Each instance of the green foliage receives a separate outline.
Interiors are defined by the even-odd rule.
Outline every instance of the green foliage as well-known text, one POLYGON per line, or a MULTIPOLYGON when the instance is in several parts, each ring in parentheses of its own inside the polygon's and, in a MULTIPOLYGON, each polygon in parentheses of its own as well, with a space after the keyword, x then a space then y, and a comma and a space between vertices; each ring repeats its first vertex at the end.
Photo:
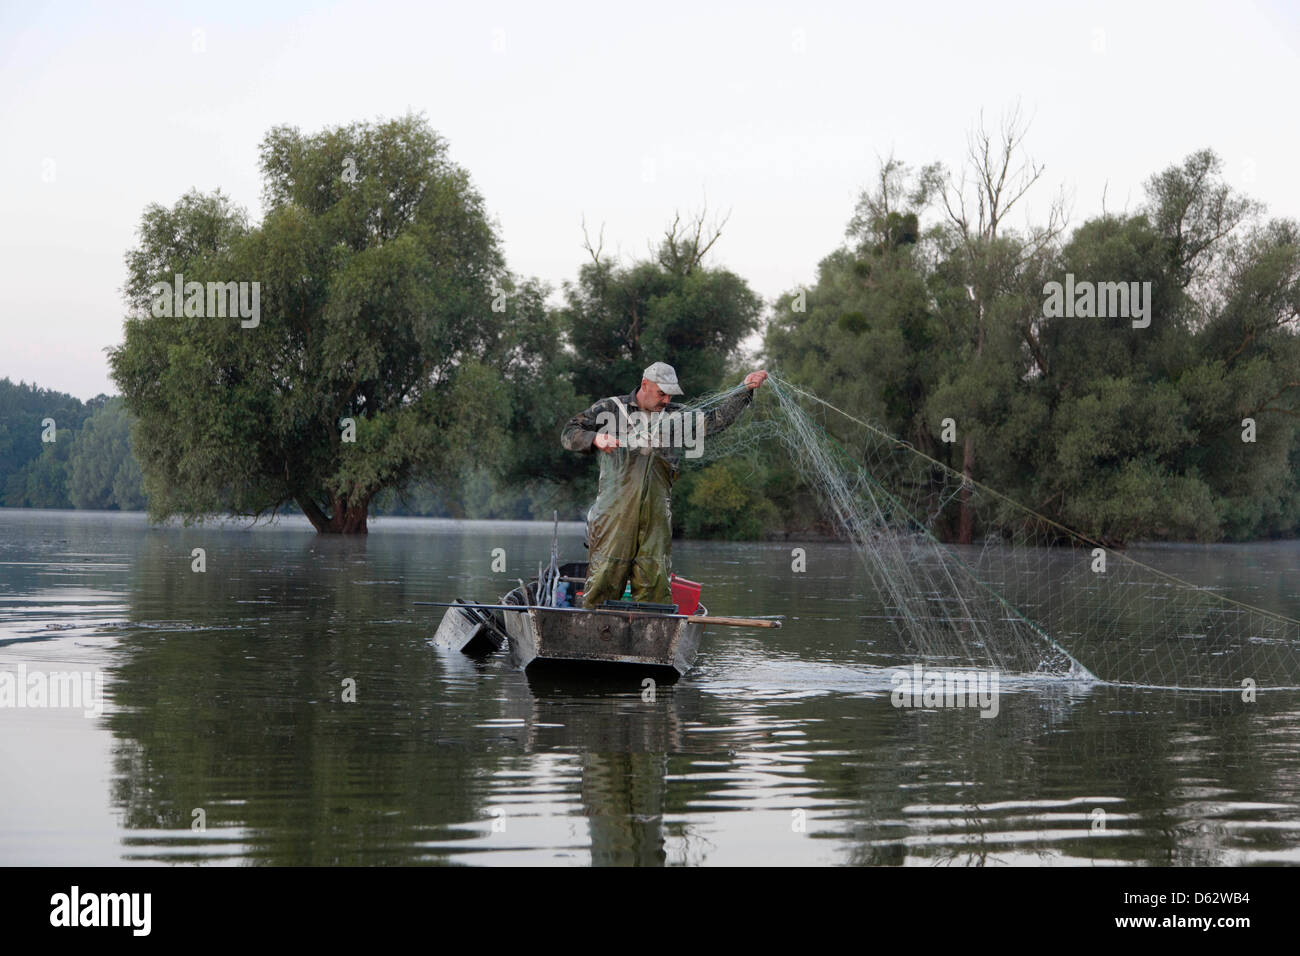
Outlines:
POLYGON ((67 489, 68 462, 73 453, 76 435, 72 429, 56 429, 56 441, 44 444, 41 453, 8 479, 5 490, 5 501, 7 506, 49 509, 68 508, 72 506, 67 489))
POLYGON ((534 281, 509 285, 509 320, 498 365, 509 393, 509 422, 503 455, 496 467, 490 469, 492 483, 530 501, 526 507, 520 499, 515 508, 542 508, 541 515, 549 518, 548 502, 576 518, 574 495, 587 499, 595 481, 582 466, 588 464, 562 448, 558 439, 563 423, 590 403, 573 385, 573 359, 565 349, 564 319, 559 312, 546 308, 547 287, 534 281))
MULTIPOLYGON (((863 197, 848 232, 853 244, 823 259, 815 286, 780 298, 764 344, 772 369, 860 417, 872 420, 948 465, 1067 525, 1110 541, 1166 537, 1210 540, 1300 533, 1300 233, 1289 219, 1259 223, 1259 205, 1234 193, 1221 179, 1219 158, 1205 150, 1150 179, 1147 206, 1131 216, 1102 216, 1083 223, 1060 245, 1041 239, 1048 233, 976 232, 950 218, 912 241, 907 215, 922 213, 930 190, 926 174, 909 181, 907 168, 891 160, 883 169, 880 189, 863 197), (1130 317, 1045 317, 1045 282, 1062 280, 1067 272, 1078 282, 1150 282, 1151 327, 1135 328, 1130 317), (941 440, 941 421, 956 422, 957 442, 941 440), (1256 441, 1242 441, 1246 418, 1256 420, 1256 441)), ((960 502, 950 502, 947 526, 955 538, 979 532, 959 521, 960 502)), ((798 521, 797 507, 783 510, 787 521, 798 521)))
POLYGON ((427 479, 443 484, 459 476, 468 458, 488 462, 502 453, 511 391, 498 365, 508 313, 493 309, 494 291, 509 281, 484 205, 465 172, 448 161, 446 142, 417 117, 376 124, 355 124, 308 136, 286 126, 271 130, 261 148, 266 218, 254 227, 220 195, 187 195, 171 210, 151 205, 142 216, 139 247, 128 255, 127 291, 135 312, 126 322, 124 343, 110 354, 113 374, 139 423, 134 438, 154 518, 179 515, 192 522, 214 513, 265 515, 296 504, 320 531, 364 531, 369 504, 382 491, 427 479), (187 281, 260 282, 260 323, 250 328, 233 319, 154 317, 149 287, 183 272, 187 281), (355 424, 355 443, 343 440, 348 419, 355 424))
POLYGON ((67 484, 69 500, 75 508, 89 509, 142 510, 145 506, 140 469, 131 448, 130 435, 130 416, 121 397, 116 396, 109 399, 89 417, 79 433, 69 461, 67 484))
POLYGON ((687 502, 679 524, 687 536, 699 538, 750 539, 760 537, 779 517, 775 507, 756 486, 756 475, 741 461, 731 459, 710 464, 679 488, 675 498, 687 502))
MULTIPOLYGON (((139 245, 127 255, 125 340, 110 359, 124 398, 89 401, 0 379, 0 491, 7 506, 136 508, 148 497, 152 515, 266 514, 297 506, 322 530, 363 531, 368 512, 511 518, 584 515, 597 479, 591 459, 560 448, 563 421, 601 397, 635 390, 644 366, 661 359, 675 365, 689 397, 740 380, 738 348, 759 327, 762 303, 741 277, 702 264, 717 237, 672 225, 651 257, 625 265, 593 253, 552 310, 546 285, 509 274, 481 198, 424 121, 410 118, 304 134, 284 126, 270 131, 261 148, 266 217, 255 225, 222 194, 189 193, 169 209, 153 204, 142 215, 139 245), (186 281, 260 282, 260 323, 243 329, 238 319, 153 317, 151 285, 186 281), (57 421, 57 443, 39 440, 45 418, 57 421), (341 437, 351 418, 356 441, 341 437)), ((912 170, 891 158, 855 207, 844 245, 821 259, 815 283, 777 298, 765 330, 765 367, 1053 519, 1110 542, 1147 538, 1239 539, 1300 534, 1300 223, 1262 218, 1262 208, 1224 183, 1219 157, 1204 150, 1150 178, 1146 203, 1131 214, 1098 216, 1059 236, 1049 227, 1011 231, 983 205, 967 219, 940 167, 912 170), (1045 283, 1150 282, 1151 327, 1135 328, 1129 316, 1093 318, 1045 315, 1045 283)), ((827 530, 818 502, 774 443, 684 471, 674 497, 674 529, 691 536, 736 538, 827 530)), ((972 539, 982 530, 959 498, 947 500, 935 526, 955 539, 972 539)), ((852 448, 855 425, 830 419, 837 440, 852 448)))
POLYGON ((747 335, 759 329, 762 301, 740 277, 726 270, 705 268, 701 262, 706 248, 699 236, 680 238, 674 225, 659 248, 656 259, 623 266, 597 256, 581 269, 576 284, 565 283, 566 304, 560 316, 572 350, 570 363, 573 386, 580 397, 592 401, 637 390, 644 369, 657 360, 673 365, 685 389, 696 394, 720 386, 729 357, 747 335))
POLYGON ((66 502, 66 478, 61 469, 67 458, 68 444, 61 451, 42 442, 45 419, 53 419, 61 441, 73 435, 104 400, 104 395, 85 403, 70 395, 4 378, 0 380, 0 502, 11 507, 22 507, 29 499, 46 502, 39 507, 67 507, 67 503, 53 504, 49 502, 66 502))

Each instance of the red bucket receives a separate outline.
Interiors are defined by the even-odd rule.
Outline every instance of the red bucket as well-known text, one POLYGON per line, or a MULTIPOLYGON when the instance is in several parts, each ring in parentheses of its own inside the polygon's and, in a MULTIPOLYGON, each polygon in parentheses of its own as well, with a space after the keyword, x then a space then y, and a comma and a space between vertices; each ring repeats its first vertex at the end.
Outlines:
POLYGON ((690 615, 695 613, 699 605, 702 584, 683 578, 674 573, 670 577, 673 604, 678 604, 678 613, 690 615))

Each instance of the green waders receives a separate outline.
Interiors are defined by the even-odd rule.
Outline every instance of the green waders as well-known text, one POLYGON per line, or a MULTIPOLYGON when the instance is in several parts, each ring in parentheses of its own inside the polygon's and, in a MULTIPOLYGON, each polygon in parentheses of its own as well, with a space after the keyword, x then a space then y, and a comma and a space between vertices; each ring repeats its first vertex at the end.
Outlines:
MULTIPOLYGON (((583 603, 588 609, 622 597, 624 586, 631 579, 631 599, 642 602, 671 603, 671 490, 680 470, 681 448, 628 447, 621 446, 608 453, 600 452, 599 494, 587 517, 589 567, 583 603)), ((568 450, 592 452, 596 431, 610 421, 625 421, 628 410, 636 410, 635 395, 604 399, 567 423, 561 441, 568 450)), ((751 390, 743 388, 703 416, 704 434, 715 434, 730 425, 752 400, 751 390)), ((688 412, 682 405, 670 404, 664 411, 688 412)))
POLYGON ((607 600, 621 599, 625 583, 631 578, 631 596, 634 601, 670 603, 671 535, 670 493, 676 470, 660 456, 647 449, 618 449, 601 458, 600 492, 588 516, 589 569, 583 605, 592 609, 607 600))

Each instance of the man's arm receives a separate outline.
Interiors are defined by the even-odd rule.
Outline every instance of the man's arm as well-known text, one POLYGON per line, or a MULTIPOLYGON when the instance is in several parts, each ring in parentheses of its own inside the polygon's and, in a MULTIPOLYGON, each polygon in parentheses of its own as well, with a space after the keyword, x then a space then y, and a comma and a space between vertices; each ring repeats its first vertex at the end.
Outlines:
POLYGON ((614 414, 612 402, 608 399, 602 399, 585 411, 570 419, 562 429, 561 442, 566 450, 589 453, 595 450, 593 444, 603 423, 600 416, 604 414, 614 414))
POLYGON ((721 432, 735 422, 742 412, 753 403, 753 389, 743 387, 727 397, 716 407, 705 413, 705 435, 715 435, 721 432))

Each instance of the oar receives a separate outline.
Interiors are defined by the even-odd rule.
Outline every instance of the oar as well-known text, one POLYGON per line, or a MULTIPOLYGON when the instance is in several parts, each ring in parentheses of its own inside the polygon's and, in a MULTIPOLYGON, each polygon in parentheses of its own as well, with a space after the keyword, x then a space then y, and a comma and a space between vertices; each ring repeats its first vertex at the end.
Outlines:
MULTIPOLYGON (((649 612, 552 607, 541 605, 496 605, 474 604, 473 607, 484 610, 514 611, 518 612, 536 610, 559 613, 610 615, 626 618, 642 617, 676 619, 694 623, 713 624, 724 626, 780 628, 782 624, 777 620, 753 618, 743 618, 677 614, 664 614, 649 612)), ((416 601, 414 605, 444 607, 459 606, 449 602, 430 602, 416 601)))

